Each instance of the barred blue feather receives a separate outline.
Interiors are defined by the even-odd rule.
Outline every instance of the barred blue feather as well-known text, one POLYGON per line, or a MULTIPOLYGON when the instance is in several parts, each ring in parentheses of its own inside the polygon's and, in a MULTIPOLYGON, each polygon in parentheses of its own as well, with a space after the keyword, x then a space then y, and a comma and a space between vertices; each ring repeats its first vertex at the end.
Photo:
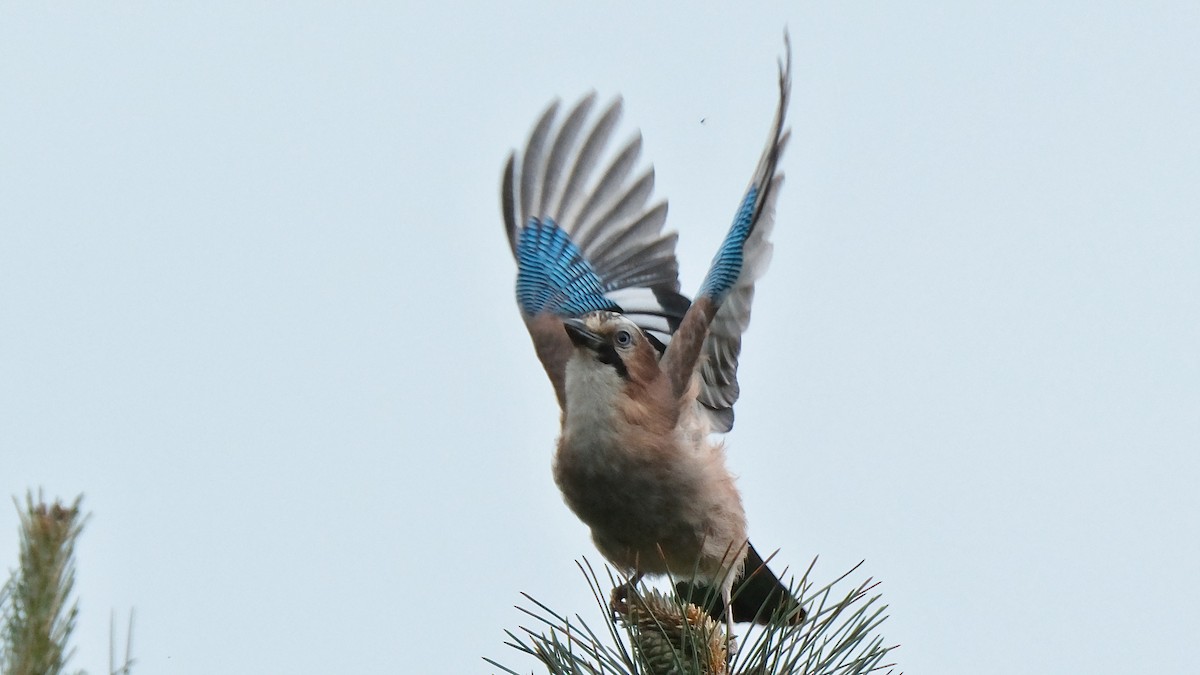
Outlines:
POLYGON ((593 311, 620 311, 620 307, 605 296, 602 281, 569 236, 551 219, 531 218, 521 232, 516 247, 518 266, 516 286, 517 301, 523 313, 530 317, 545 312, 561 316, 576 316, 593 311))
POLYGON ((748 191, 725 239, 715 256, 698 293, 698 297, 710 297, 719 305, 738 279, 742 270, 744 259, 744 249, 746 241, 753 229, 756 203, 758 192, 758 186, 752 186, 748 191))

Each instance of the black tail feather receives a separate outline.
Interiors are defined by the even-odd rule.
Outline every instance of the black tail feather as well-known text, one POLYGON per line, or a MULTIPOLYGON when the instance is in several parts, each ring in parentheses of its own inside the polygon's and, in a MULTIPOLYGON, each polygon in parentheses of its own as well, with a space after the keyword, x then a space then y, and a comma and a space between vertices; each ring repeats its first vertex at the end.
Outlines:
MULTIPOLYGON (((786 623, 799 624, 805 619, 806 615, 799 602, 768 567, 756 550, 750 544, 742 574, 734 583, 732 589, 732 611, 734 622, 751 622, 762 625, 781 619, 786 623)), ((676 583, 676 591, 681 598, 704 608, 706 612, 716 620, 723 620, 724 605, 719 589, 702 585, 685 582, 676 583)))

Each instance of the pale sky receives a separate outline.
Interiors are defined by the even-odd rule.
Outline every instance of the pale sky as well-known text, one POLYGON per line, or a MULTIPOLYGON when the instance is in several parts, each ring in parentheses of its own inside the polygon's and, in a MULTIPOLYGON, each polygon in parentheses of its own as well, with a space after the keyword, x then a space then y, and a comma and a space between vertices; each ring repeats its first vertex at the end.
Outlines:
MULTIPOLYGON (((676 230, 684 291, 694 292, 749 179, 772 118, 784 26, 794 43, 794 100, 771 268, 759 285, 741 362, 737 424, 726 440, 757 546, 796 568, 819 556, 814 580, 828 581, 861 560, 891 608, 883 632, 906 673, 1185 672, 1194 668, 1200 546, 1200 4, 1084 1, 979 3, 601 3, 479 4, 420 9, 416 3, 6 3, 0 10, 0 496, 84 494, 93 517, 78 547, 80 614, 73 667, 105 671, 110 613, 136 609, 135 673, 492 672, 483 655, 530 673, 538 667, 503 645, 504 631, 528 622, 514 607, 525 591, 559 611, 601 620, 573 561, 600 558, 550 478, 558 411, 512 300, 513 264, 502 232, 498 195, 502 164, 552 98, 625 97, 624 135, 640 128, 676 230)), ((16 510, 0 501, 0 569, 16 565, 16 510)))

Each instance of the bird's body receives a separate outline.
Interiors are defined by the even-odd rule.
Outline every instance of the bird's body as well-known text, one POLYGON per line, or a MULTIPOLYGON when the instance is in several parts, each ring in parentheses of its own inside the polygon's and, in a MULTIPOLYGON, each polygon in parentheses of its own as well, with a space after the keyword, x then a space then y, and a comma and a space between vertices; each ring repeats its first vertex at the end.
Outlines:
MULTIPOLYGON (((730 582, 739 571, 746 540, 745 516, 733 478, 725 466, 723 447, 709 440, 709 424, 695 400, 698 383, 693 383, 683 397, 673 397, 668 379, 659 369, 652 347, 639 350, 633 344, 624 367, 643 371, 624 380, 618 370, 597 359, 588 347, 580 347, 566 365, 566 405, 553 473, 568 505, 591 528, 596 546, 607 559, 628 571, 685 577, 694 575, 718 586, 728 576, 730 582), (638 382, 631 392, 629 382, 638 382)), ((625 329, 633 342, 642 339, 637 325, 615 313, 599 312, 583 316, 584 329, 601 336, 625 329)))
POLYGON ((555 129, 556 103, 537 123, 519 165, 515 154, 506 168, 502 193, 506 230, 518 267, 517 300, 538 355, 554 387, 561 410, 562 429, 554 459, 554 476, 566 503, 591 530, 596 547, 610 562, 637 578, 644 574, 665 574, 721 592, 709 611, 731 608, 727 618, 765 622, 773 612, 797 622, 804 614, 749 544, 741 498, 726 464, 724 446, 710 435, 729 431, 739 390, 736 375, 741 336, 748 323, 755 282, 769 263, 774 200, 783 177, 775 169, 788 137, 784 123, 790 88, 790 63, 780 68, 780 103, 768 143, 731 226, 694 301, 680 295, 673 233, 662 234, 667 204, 645 207, 653 187, 652 170, 630 179, 640 148, 640 137, 625 145, 595 182, 590 178, 620 113, 620 100, 611 105, 580 141, 594 97, 585 97, 555 129))

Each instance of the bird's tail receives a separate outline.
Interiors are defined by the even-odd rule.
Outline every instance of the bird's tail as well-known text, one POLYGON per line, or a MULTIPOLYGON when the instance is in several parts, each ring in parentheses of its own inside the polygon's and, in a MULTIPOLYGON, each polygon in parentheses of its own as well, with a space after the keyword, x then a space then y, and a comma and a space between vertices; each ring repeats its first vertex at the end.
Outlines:
MULTIPOLYGON (((779 620, 794 625, 802 623, 806 616, 800 602, 768 567, 753 546, 749 544, 743 572, 735 581, 732 588, 732 612, 734 621, 745 623, 750 622, 763 625, 779 620)), ((718 620, 724 617, 724 606, 719 589, 686 582, 676 583, 676 592, 687 601, 705 608, 709 615, 718 620)))

